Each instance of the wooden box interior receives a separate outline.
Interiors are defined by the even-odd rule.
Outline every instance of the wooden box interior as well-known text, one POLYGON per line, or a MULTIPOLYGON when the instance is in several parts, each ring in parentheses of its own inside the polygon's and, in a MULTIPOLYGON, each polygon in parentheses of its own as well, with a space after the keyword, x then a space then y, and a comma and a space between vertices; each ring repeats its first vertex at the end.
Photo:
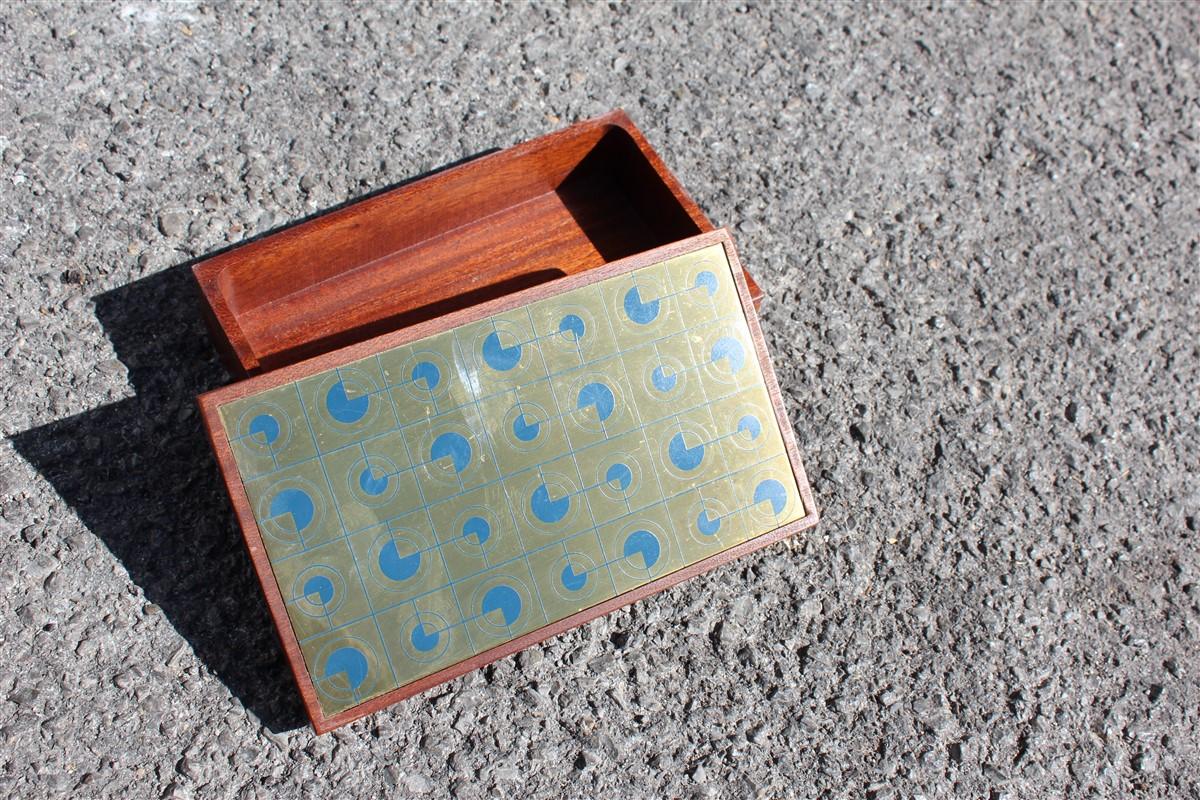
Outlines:
MULTIPOLYGON (((228 368, 237 377, 266 371, 551 280, 714 229, 623 111, 616 111, 531 141, 469 161, 218 255, 196 266, 195 273, 208 304, 210 327, 228 368)), ((762 293, 748 275, 748 287, 757 306, 762 293)))

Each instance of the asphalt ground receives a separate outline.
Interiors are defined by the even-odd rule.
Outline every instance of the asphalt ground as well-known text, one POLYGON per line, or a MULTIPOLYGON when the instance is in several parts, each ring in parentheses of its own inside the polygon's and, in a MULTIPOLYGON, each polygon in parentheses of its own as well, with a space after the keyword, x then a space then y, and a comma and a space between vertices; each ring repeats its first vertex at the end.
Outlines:
POLYGON ((0 7, 0 433, 0 794, 21 797, 605 796, 610 797, 1196 797, 1200 792, 1200 559, 1200 348, 1198 168, 1200 6, 1193 4, 649 4, 11 4, 0 7), (761 318, 823 518, 818 528, 331 734, 316 738, 307 727, 199 423, 193 395, 227 381, 203 330, 188 266, 207 254, 483 150, 512 144, 617 107, 627 110, 709 215, 734 232, 742 258, 769 295, 761 318))

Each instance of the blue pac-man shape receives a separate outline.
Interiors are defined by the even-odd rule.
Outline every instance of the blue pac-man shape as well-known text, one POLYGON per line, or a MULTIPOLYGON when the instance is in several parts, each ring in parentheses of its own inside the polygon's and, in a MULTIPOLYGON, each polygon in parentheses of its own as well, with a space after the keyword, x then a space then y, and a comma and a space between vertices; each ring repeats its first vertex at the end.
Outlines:
POLYGON ((757 439, 762 430, 762 426, 757 417, 752 414, 747 414, 740 418, 737 427, 737 432, 748 434, 751 440, 757 439))
POLYGON ((577 408, 581 410, 592 407, 598 420, 602 422, 608 419, 613 413, 615 409, 615 396, 612 390, 602 382, 591 382, 581 388, 577 400, 577 408))
POLYGON ((472 516, 463 523, 462 530, 462 534, 463 538, 473 542, 477 545, 481 545, 489 539, 491 535, 491 526, 485 518, 478 516, 472 516))
POLYGON ((248 427, 250 437, 262 444, 271 445, 278 439, 280 431, 279 423, 272 414, 262 413, 255 416, 251 421, 248 427))
POLYGON ((648 531, 644 530, 637 530, 629 535, 626 539, 623 546, 623 553, 626 558, 632 560, 635 556, 641 558, 645 569, 651 569, 659 560, 661 553, 661 547, 658 538, 648 531))
POLYGON ((410 579, 419 571, 423 554, 419 551, 402 554, 394 540, 384 544, 379 553, 378 562, 380 569, 388 579, 399 582, 410 579))
POLYGON ((696 522, 697 529, 702 535, 711 536, 717 533, 721 526, 721 520, 720 516, 710 517, 707 508, 698 515, 696 522))
POLYGON ((430 461, 438 461, 444 458, 450 458, 455 472, 460 473, 469 465, 472 455, 471 443, 461 434, 452 431, 441 434, 435 438, 430 448, 430 461))
POLYGON ((623 306, 627 317, 636 324, 645 325, 657 318, 660 308, 660 300, 656 298, 643 302, 638 286, 634 286, 624 295, 623 306))
POLYGON ((530 503, 531 510, 537 519, 546 524, 553 524, 562 520, 569 511, 571 500, 570 495, 565 495, 557 500, 551 499, 548 487, 543 483, 534 490, 531 496, 530 503))
POLYGON ((664 365, 660 365, 655 367, 651 374, 651 380, 654 387, 659 391, 665 393, 674 389, 678 382, 678 373, 677 373, 664 365))
POLYGON ((423 384, 426 391, 433 392, 441 382, 441 372, 437 365, 430 361, 421 361, 413 367, 410 376, 411 381, 415 384, 423 384))
POLYGON ((414 648, 421 652, 429 652, 435 649, 439 644, 443 631, 436 629, 431 626, 427 627, 424 623, 418 621, 414 627, 410 635, 410 640, 414 648))
POLYGON ((745 354, 743 346, 737 339, 727 336, 722 336, 712 346, 710 354, 712 363, 716 364, 726 359, 730 373, 737 374, 745 364, 745 354))
POLYGON ((718 282, 715 274, 707 269, 698 273, 695 278, 694 285, 695 288, 703 288, 710 297, 714 295, 718 289, 718 282))
POLYGON ((539 434, 541 425, 539 421, 528 416, 524 413, 520 413, 513 422, 512 428, 514 436, 519 440, 525 442, 529 442, 535 440, 539 434))
POLYGON ((313 501, 304 490, 297 488, 286 488, 277 494, 271 502, 268 510, 269 518, 278 519, 282 517, 289 517, 294 530, 298 533, 306 529, 311 523, 315 514, 315 507, 313 501))
POLYGON ((308 579, 302 587, 302 594, 306 599, 314 597, 315 595, 321 605, 327 605, 332 601, 335 591, 334 583, 327 577, 323 575, 316 575, 308 579))
POLYGON ((690 471, 699 467, 703 460, 706 446, 702 443, 690 448, 686 446, 682 432, 677 432, 670 440, 668 446, 668 455, 671 462, 679 469, 685 471, 690 471))
POLYGON ((586 586, 588 579, 588 574, 587 570, 575 571, 572 564, 568 563, 561 572, 560 579, 563 586, 570 591, 580 591, 586 586))
POLYGON ((756 487, 753 500, 756 505, 763 502, 769 502, 775 515, 779 515, 784 509, 787 503, 787 492, 782 483, 774 479, 767 479, 760 482, 756 487))
POLYGON ((365 681, 369 672, 369 666, 366 657, 358 648, 347 646, 334 650, 325 661, 324 676, 326 680, 341 675, 351 690, 357 690, 365 681))
POLYGON ((344 381, 339 380, 328 391, 326 397, 326 407, 332 417, 339 422, 346 424, 357 422, 365 416, 369 408, 370 402, 370 395, 363 394, 353 398, 348 396, 344 381))
POLYGON ((481 613, 486 616, 499 611, 504 625, 511 626, 520 616, 522 609, 522 602, 520 594, 512 587, 506 584, 500 584, 489 589, 484 595, 481 602, 481 613))
POLYGON ((618 462, 609 467, 606 473, 605 479, 606 483, 617 485, 621 492, 627 491, 631 484, 633 479, 632 471, 628 465, 624 463, 618 462))
POLYGON ((502 345, 498 331, 492 331, 485 339, 482 346, 482 352, 485 362, 493 369, 499 371, 508 371, 517 366, 522 356, 522 345, 517 343, 507 347, 502 345))
POLYGON ((586 333, 586 326, 583 319, 579 316, 575 314, 567 314, 560 320, 558 331, 571 341, 576 342, 580 341, 586 333))
POLYGON ((377 496, 383 494, 387 489, 390 482, 390 476, 385 472, 376 475, 375 471, 367 464, 359 474, 358 483, 363 492, 371 496, 377 496))

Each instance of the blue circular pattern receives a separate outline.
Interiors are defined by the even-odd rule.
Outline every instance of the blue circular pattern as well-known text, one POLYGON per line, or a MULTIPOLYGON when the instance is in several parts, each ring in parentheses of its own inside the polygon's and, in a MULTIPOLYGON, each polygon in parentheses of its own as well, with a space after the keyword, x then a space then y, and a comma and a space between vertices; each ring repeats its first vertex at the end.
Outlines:
POLYGON ((385 543, 379 553, 378 562, 381 572, 392 581, 400 582, 408 580, 418 573, 421 565, 422 555, 420 551, 402 553, 394 539, 385 543))
POLYGON ((653 385, 659 392, 666 393, 674 389, 678 382, 678 373, 671 369, 665 365, 660 365, 655 367, 652 373, 651 378, 653 385))
POLYGON ((490 621, 494 623, 494 616, 498 613, 503 622, 503 626, 512 626, 520 616, 522 609, 522 602, 520 594, 513 588, 505 583, 490 588, 484 595, 481 604, 481 614, 490 621))
POLYGON ((585 385, 580 389, 577 400, 577 408, 581 410, 592 408, 597 419, 602 422, 611 417, 615 409, 616 402, 614 393, 605 383, 594 381, 585 385))
POLYGON ((551 499, 549 489, 544 483, 537 487, 531 495, 530 508, 537 519, 546 524, 553 524, 561 521, 568 513, 571 503, 571 498, 568 494, 558 499, 551 499))
POLYGON ((631 468, 626 464, 622 462, 618 462, 609 467, 606 472, 605 479, 606 483, 613 484, 622 492, 627 492, 633 481, 633 474, 631 468))
POLYGON ((355 692, 367 679, 369 672, 369 665, 366 656, 357 648, 350 646, 344 646, 333 651, 325 661, 324 672, 324 679, 329 680, 336 677, 342 677, 350 691, 355 692))
POLYGON ((291 590, 290 606, 309 617, 322 620, 330 625, 334 624, 331 615, 335 614, 342 604, 345 593, 345 580, 337 569, 327 564, 319 563, 310 566, 299 573, 295 578, 291 590))
POLYGON ((516 438, 523 442, 533 442, 538 436, 541 429, 541 423, 535 419, 531 418, 526 413, 520 412, 513 422, 512 427, 513 433, 516 438))
POLYGON ((469 542, 481 547, 488 541, 492 533, 491 526, 487 520, 480 516, 471 516, 463 523, 462 530, 462 537, 469 542))
POLYGON ((703 461, 705 450, 705 445, 701 443, 689 448, 685 443, 683 433, 678 431, 670 440, 668 446, 668 455, 672 464, 679 469, 686 472, 697 469, 703 461))
POLYGON ((660 300, 656 298, 646 301, 642 299, 639 288, 635 286, 628 290, 624 297, 623 306, 626 316, 634 323, 640 325, 647 325, 658 317, 660 309, 660 300))
POLYGON ((335 589, 333 582, 326 575, 314 575, 305 582, 302 589, 303 596, 311 602, 314 595, 321 606, 328 606, 334 597, 335 589))
POLYGON ((787 504, 787 491, 780 481, 773 479, 767 479, 760 482, 756 487, 753 500, 756 505, 768 501, 775 517, 782 513, 787 504))
POLYGON ((540 449, 550 441, 550 434, 557 418, 551 415, 541 406, 526 399, 519 399, 506 409, 499 425, 504 445, 523 453, 527 453, 540 449))
POLYGON ((269 517, 281 526, 285 521, 290 523, 292 530, 297 533, 303 532, 312 522, 315 515, 315 508, 312 498, 303 490, 295 487, 282 490, 274 497, 269 506, 269 517))
POLYGON ((705 508, 698 516, 696 522, 696 528, 703 536, 713 536, 719 531, 722 523, 721 516, 711 515, 709 511, 705 508))
POLYGON ((448 458, 455 473, 462 473, 470 463, 472 456, 472 448, 470 442, 462 434, 452 431, 441 434, 435 438, 430 447, 430 461, 435 462, 448 458))
POLYGON ((358 479, 359 485, 363 492, 373 497, 381 495, 387 490, 390 482, 390 476, 385 472, 377 474, 373 468, 368 464, 363 467, 358 479))
POLYGON ((703 288, 708 296, 712 297, 718 289, 718 282, 715 274, 707 269, 698 273, 695 278, 694 285, 695 288, 703 288))
POLYGON ((441 382, 441 372, 437 365, 431 361, 423 360, 415 365, 411 371, 410 380, 415 384, 431 394, 435 391, 441 382))
POLYGON ((754 414, 746 414, 740 418, 737 427, 738 434, 745 434, 749 440, 756 440, 762 432, 762 424, 754 414))
POLYGON ((745 354, 743 346, 737 339, 727 336, 722 336, 712 346, 710 354, 712 363, 718 364, 724 359, 727 363, 729 372, 735 374, 741 370, 745 363, 745 354))
POLYGON ((507 347, 502 344, 498 331, 493 331, 485 337, 482 347, 482 354, 486 364, 496 371, 510 371, 520 363, 522 356, 522 346, 519 342, 507 347))
POLYGON ((248 427, 249 435, 258 443, 270 447, 279 437, 281 427, 275 417, 267 413, 260 413, 253 418, 248 427))
POLYGON ((588 580, 588 571, 582 569, 577 571, 573 564, 569 563, 561 570, 560 579, 563 587, 572 592, 576 592, 580 591, 586 587, 588 580))
POLYGON ((331 386, 326 395, 325 404, 330 415, 337 421, 344 424, 351 424, 359 421, 366 415, 370 405, 371 397, 366 393, 353 398, 349 398, 344 380, 340 380, 331 386))
POLYGON ((584 336, 586 332, 586 326, 583 319, 579 315, 571 313, 566 315, 561 319, 558 330, 564 337, 573 342, 579 342, 584 336))
POLYGON ((657 536, 646 530, 637 530, 630 534, 626 539, 623 546, 623 555, 635 565, 647 570, 652 569, 659 559, 661 554, 661 546, 657 536), (636 563, 640 558, 641 564, 636 563))
POLYGON ((589 555, 576 551, 567 551, 551 565, 544 576, 543 593, 549 588, 556 596, 571 603, 579 603, 605 587, 607 581, 595 579, 599 573, 607 573, 609 569, 606 563, 597 566, 596 561, 589 555))
POLYGON ((436 628, 418 620, 410 633, 410 640, 414 648, 421 653, 428 653, 437 648, 445 631, 436 628))
POLYGON ((419 663, 431 663, 443 655, 449 647, 454 636, 453 626, 438 614, 427 610, 420 610, 401 625, 398 639, 402 650, 407 657, 419 663))

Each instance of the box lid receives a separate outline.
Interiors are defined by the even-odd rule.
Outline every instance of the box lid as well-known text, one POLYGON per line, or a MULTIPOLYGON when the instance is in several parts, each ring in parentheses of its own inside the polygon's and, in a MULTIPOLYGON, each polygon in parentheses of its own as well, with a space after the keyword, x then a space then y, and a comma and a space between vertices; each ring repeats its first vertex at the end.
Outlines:
POLYGON ((313 723, 319 732, 343 724, 815 524, 816 511, 740 265, 726 230, 688 239, 397 331, 219 389, 200 398, 204 419, 258 575, 313 723))

